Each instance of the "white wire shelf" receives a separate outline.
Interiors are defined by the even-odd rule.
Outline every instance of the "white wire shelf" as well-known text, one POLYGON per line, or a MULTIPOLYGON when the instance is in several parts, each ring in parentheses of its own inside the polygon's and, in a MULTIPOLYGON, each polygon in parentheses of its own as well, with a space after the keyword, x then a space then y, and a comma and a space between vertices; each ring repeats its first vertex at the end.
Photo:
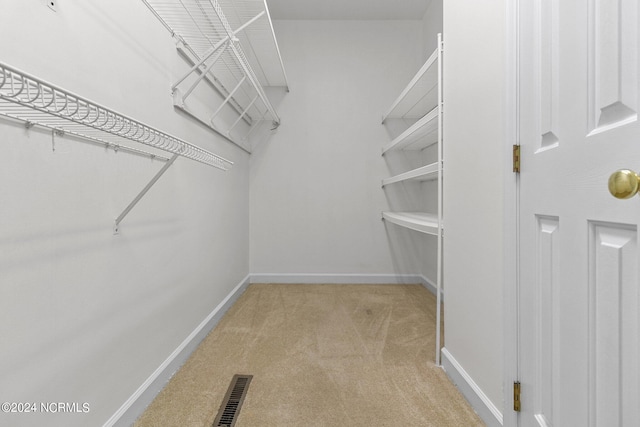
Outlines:
POLYGON ((430 146, 438 142, 438 126, 439 108, 436 107, 406 130, 400 135, 384 146, 382 150, 383 155, 391 150, 409 149, 412 150, 421 150, 430 146))
POLYGON ((277 42, 266 0, 217 0, 225 13, 231 28, 237 28, 254 17, 264 12, 265 16, 246 28, 238 34, 241 46, 245 47, 244 52, 260 82, 264 86, 276 86, 288 88, 288 81, 277 42))
POLYGON ((143 152, 135 148, 127 147, 126 142, 134 142, 197 161, 226 171, 233 165, 231 161, 176 137, 160 131, 119 113, 4 64, 0 63, 0 115, 24 121, 28 124, 38 125, 53 129, 60 133, 67 133, 117 148, 121 146, 132 151, 143 152))
POLYGON ((438 98, 438 49, 436 49, 402 92, 393 104, 387 113, 383 115, 382 124, 389 118, 412 118, 416 119, 422 117, 437 106, 438 98))
POLYGON ((417 212, 382 212, 382 218, 387 221, 396 225, 427 234, 438 236, 438 219, 437 215, 417 212))
POLYGON ((421 181, 436 180, 438 177, 439 166, 439 162, 438 162, 423 166, 413 170, 387 178, 382 180, 382 186, 390 185, 391 184, 406 181, 421 181))
MULTIPOLYGON (((142 0, 153 13, 178 40, 178 48, 188 52, 188 60, 194 65, 190 72, 175 83, 172 87, 177 106, 190 114, 194 113, 185 102, 194 87, 205 78, 211 82, 224 99, 210 118, 203 121, 236 144, 232 132, 240 120, 255 128, 257 122, 270 119, 277 128, 280 118, 265 93, 264 86, 280 86, 288 89, 287 79, 265 0, 142 0), (224 129, 214 121, 215 117, 226 104, 234 109, 239 116, 236 122, 224 129), (191 86, 183 80, 194 75, 199 75, 191 86)), ((242 139, 249 137, 247 132, 242 139)))

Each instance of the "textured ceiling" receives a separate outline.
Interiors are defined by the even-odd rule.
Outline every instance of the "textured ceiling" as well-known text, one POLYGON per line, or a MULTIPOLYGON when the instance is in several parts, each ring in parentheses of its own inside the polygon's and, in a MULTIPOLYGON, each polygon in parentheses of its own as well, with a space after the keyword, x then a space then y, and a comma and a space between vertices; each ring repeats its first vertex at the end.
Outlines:
POLYGON ((267 0, 268 5, 272 19, 311 20, 417 20, 422 19, 431 0, 298 0, 267 0))

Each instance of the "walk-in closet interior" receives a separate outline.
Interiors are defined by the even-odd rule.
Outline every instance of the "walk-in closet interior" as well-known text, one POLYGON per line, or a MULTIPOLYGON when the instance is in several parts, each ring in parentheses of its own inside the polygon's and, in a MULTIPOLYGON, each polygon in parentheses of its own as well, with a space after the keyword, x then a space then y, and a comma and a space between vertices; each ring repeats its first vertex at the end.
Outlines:
MULTIPOLYGON (((0 5, 0 342, 0 426, 132 426, 183 367, 198 363, 206 348, 219 350, 224 336, 239 334, 230 356, 239 359, 242 347, 271 355, 255 343, 275 323, 276 336, 299 337, 297 354, 317 349, 334 374, 363 355, 353 355, 353 347, 412 377, 405 355, 429 368, 437 387, 417 382, 408 400, 447 407, 430 420, 417 411, 408 411, 403 425, 506 425, 502 357, 503 209, 504 164, 501 85, 505 68, 505 0, 481 5, 474 1, 412 0, 399 2, 354 0, 116 0, 105 3, 70 0, 9 0, 0 5), (246 322, 220 324, 226 313, 259 324, 260 334, 241 329, 246 322), (327 330, 307 343, 303 325, 312 329, 311 317, 327 330), (378 345, 373 337, 395 330, 409 334, 378 345), (326 344, 327 336, 347 340, 348 353, 332 352, 342 344, 326 344), (449 415, 459 403, 462 415, 449 415), (294 312, 308 317, 292 322, 294 312), (260 314, 267 305, 277 313, 260 314)), ((256 409, 240 412, 237 425, 289 425, 282 405, 277 424, 255 411, 269 409, 248 389, 245 404, 256 409)), ((396 402, 412 379, 388 387, 380 370, 381 392, 366 399, 380 399, 380 425, 386 425, 383 401, 396 402)), ((331 414, 319 419, 310 405, 303 414, 314 425, 333 425, 331 414)), ((203 424, 190 418, 181 425, 211 425, 222 396, 211 397, 211 418, 203 424)), ((260 362, 266 373, 277 376, 275 353, 260 362)), ((149 425, 177 425, 165 415, 148 415, 149 425)), ((353 425, 373 425, 365 413, 352 415, 353 425)), ((269 389, 269 383, 255 375, 249 387, 269 389)), ((231 377, 208 379, 226 387, 231 377)), ((219 354, 210 363, 224 365, 219 354)), ((182 409, 191 414, 187 398, 182 409)))

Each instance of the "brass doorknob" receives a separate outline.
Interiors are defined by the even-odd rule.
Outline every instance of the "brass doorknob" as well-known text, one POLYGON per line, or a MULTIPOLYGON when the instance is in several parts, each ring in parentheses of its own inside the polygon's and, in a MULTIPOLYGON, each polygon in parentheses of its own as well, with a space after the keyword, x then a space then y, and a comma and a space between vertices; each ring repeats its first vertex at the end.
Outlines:
POLYGON ((608 185, 610 193, 615 197, 619 199, 628 199, 637 194, 640 189, 640 176, 634 171, 626 169, 615 171, 609 178, 608 185))

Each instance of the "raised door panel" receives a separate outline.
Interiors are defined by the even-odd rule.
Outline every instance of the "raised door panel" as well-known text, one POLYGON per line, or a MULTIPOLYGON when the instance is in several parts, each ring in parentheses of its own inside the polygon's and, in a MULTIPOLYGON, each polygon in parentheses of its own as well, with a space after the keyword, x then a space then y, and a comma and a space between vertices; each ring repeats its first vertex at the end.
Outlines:
POLYGON ((635 225, 625 225, 594 222, 590 224, 590 270, 589 279, 590 301, 589 308, 590 318, 589 353, 590 364, 590 427, 629 426, 637 425, 639 417, 638 404, 639 400, 638 365, 639 361, 638 344, 640 315, 639 310, 637 230, 635 225))

